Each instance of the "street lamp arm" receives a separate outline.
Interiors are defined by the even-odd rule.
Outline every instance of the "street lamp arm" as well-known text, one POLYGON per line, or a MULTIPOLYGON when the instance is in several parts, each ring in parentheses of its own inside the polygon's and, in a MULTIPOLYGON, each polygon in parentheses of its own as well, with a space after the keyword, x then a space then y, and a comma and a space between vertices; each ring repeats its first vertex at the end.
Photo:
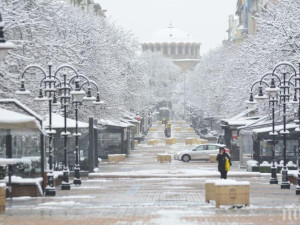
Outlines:
POLYGON ((256 80, 258 81, 254 82, 251 88, 251 93, 253 93, 253 89, 255 85, 259 83, 260 85, 263 84, 265 84, 268 88, 269 86, 269 84, 263 80, 262 79, 260 80, 256 80))
POLYGON ((292 63, 288 62, 281 62, 279 63, 275 66, 273 70, 273 75, 275 73, 276 69, 280 67, 280 66, 284 66, 292 68, 292 71, 293 69, 295 76, 297 73, 296 68, 294 67, 292 63))
POLYGON ((87 81, 84 81, 90 83, 90 81, 88 77, 84 75, 77 75, 79 74, 75 75, 72 77, 71 78, 69 82, 71 85, 72 81, 76 78, 79 78, 80 77, 85 79, 87 81))
POLYGON ((54 77, 56 77, 56 76, 60 70, 64 69, 65 68, 71 69, 76 75, 78 78, 79 75, 76 69, 72 66, 67 64, 62 64, 64 65, 59 66, 56 70, 54 74, 54 77))
POLYGON ((90 80, 88 83, 87 81, 83 83, 80 87, 80 90, 84 85, 88 84, 92 84, 93 87, 96 88, 97 92, 99 92, 99 88, 97 84, 96 83, 96 82, 90 80))
POLYGON ((22 77, 20 78, 24 79, 24 76, 27 71, 34 68, 37 69, 39 69, 44 75, 46 79, 47 75, 47 74, 44 69, 37 65, 31 65, 27 66, 24 70, 22 74, 22 77))

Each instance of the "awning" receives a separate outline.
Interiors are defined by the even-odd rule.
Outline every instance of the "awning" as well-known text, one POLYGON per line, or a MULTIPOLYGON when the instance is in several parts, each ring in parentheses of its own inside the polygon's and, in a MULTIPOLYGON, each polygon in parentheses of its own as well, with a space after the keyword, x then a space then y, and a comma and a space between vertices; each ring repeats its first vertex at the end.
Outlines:
POLYGON ((9 110, 8 110, 1 108, 0 109, 0 129, 11 130, 15 130, 34 129, 41 129, 39 123, 34 117, 25 115, 20 113, 9 110))
MULTIPOLYGON (((253 133, 257 134, 260 133, 267 133, 272 132, 272 126, 269 126, 261 128, 253 129, 253 133)), ((300 126, 294 123, 290 123, 292 124, 286 124, 286 130, 298 128, 300 126)), ((283 126, 284 125, 278 125, 274 127, 276 132, 282 131, 284 129, 283 126)))
MULTIPOLYGON (((56 114, 52 114, 52 128, 55 129, 60 129, 64 128, 64 117, 60 115, 56 114)), ((67 128, 69 129, 76 128, 76 120, 68 118, 67 119, 67 128)), ((89 124, 84 122, 78 121, 78 128, 89 128, 89 124)), ((48 117, 43 121, 44 127, 45 129, 49 128, 49 117, 48 117)))

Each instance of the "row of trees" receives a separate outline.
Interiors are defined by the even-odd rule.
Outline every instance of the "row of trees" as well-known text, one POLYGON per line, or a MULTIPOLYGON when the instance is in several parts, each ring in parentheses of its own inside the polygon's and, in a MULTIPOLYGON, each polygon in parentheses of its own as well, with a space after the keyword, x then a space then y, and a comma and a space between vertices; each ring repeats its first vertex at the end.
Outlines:
POLYGON ((253 82, 261 78, 264 73, 270 71, 275 65, 281 61, 292 61, 295 65, 299 62, 300 30, 299 22, 300 20, 300 2, 296 0, 279 0, 276 5, 269 5, 262 14, 257 17, 257 33, 246 38, 241 45, 230 43, 210 52, 202 58, 196 69, 188 75, 188 95, 189 105, 195 106, 201 109, 208 114, 223 117, 228 117, 236 114, 246 107, 245 100, 249 99, 250 88, 253 82))
MULTIPOLYGON (((140 109, 160 99, 169 97, 170 93, 167 93, 170 84, 167 78, 169 74, 177 72, 169 68, 171 64, 160 56, 142 55, 138 54, 140 47, 133 35, 112 23, 108 19, 86 12, 69 4, 51 0, 0 0, 0 9, 5 25, 5 38, 14 42, 17 46, 0 65, 0 73, 4 76, 0 83, 0 96, 5 98, 16 97, 14 93, 19 87, 21 74, 25 67, 31 64, 37 64, 46 69, 49 62, 56 68, 62 64, 69 64, 78 69, 79 73, 85 75, 98 83, 102 99, 106 102, 106 106, 94 113, 101 118, 114 119, 119 118, 121 110, 140 109), (158 67, 163 69, 158 71, 158 67)), ((31 97, 23 101, 40 113, 46 112, 47 107, 35 104, 32 99, 37 95, 38 86, 42 76, 41 72, 32 70, 30 74, 26 74, 26 87, 34 91, 31 97)), ((93 113, 88 109, 84 108, 81 116, 86 118, 86 114, 93 113)))

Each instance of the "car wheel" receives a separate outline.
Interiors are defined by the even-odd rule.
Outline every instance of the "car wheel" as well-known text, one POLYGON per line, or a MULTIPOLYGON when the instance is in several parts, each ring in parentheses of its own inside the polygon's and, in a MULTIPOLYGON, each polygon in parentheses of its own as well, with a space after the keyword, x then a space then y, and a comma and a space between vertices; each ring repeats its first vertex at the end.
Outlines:
POLYGON ((189 162, 191 159, 192 158, 188 155, 186 154, 182 156, 182 161, 185 162, 189 162))

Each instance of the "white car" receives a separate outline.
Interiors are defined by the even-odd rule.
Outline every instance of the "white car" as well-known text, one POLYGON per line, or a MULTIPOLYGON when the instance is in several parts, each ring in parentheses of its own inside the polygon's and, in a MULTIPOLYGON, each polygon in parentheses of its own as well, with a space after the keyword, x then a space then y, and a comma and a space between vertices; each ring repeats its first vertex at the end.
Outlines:
POLYGON ((175 153, 174 158, 178 160, 182 160, 184 162, 188 162, 191 160, 209 160, 209 155, 211 154, 215 154, 216 156, 219 152, 219 148, 222 147, 224 147, 227 154, 229 154, 229 149, 224 146, 226 145, 216 144, 202 144, 190 150, 185 150, 175 153))

